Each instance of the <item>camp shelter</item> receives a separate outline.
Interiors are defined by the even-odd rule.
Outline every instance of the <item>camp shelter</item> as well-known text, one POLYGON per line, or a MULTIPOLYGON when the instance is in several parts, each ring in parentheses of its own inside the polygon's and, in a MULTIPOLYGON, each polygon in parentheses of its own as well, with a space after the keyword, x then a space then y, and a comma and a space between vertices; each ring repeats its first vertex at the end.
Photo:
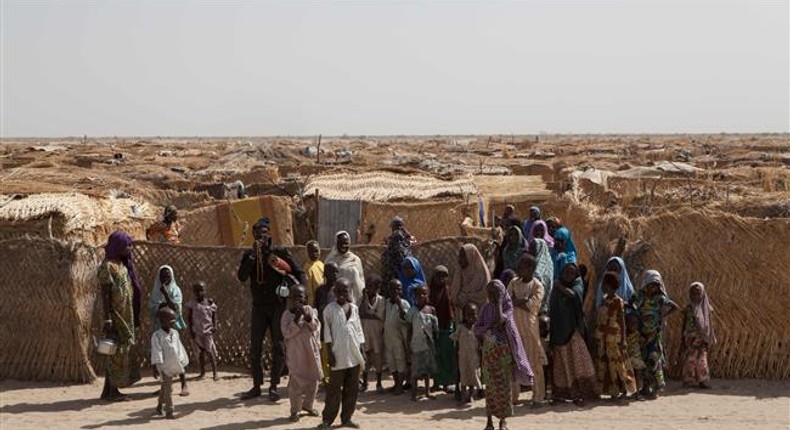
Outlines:
POLYGON ((93 197, 78 193, 62 193, 60 194, 39 194, 27 196, 19 195, 0 195, 0 240, 27 237, 41 237, 72 241, 81 241, 91 245, 96 245, 104 243, 109 234, 116 230, 124 230, 134 237, 143 238, 145 226, 157 217, 152 207, 146 203, 127 198, 108 197, 104 198, 93 197))
POLYGON ((409 231, 420 241, 465 234, 459 225, 466 215, 478 220, 479 202, 486 207, 496 208, 503 204, 524 203, 534 204, 550 198, 551 194, 540 176, 466 176, 450 180, 445 180, 423 175, 408 175, 385 172, 369 172, 360 174, 337 174, 315 177, 308 182, 305 188, 305 196, 319 196, 317 237, 323 245, 333 242, 335 232, 342 230, 348 231, 355 243, 379 244, 390 232, 390 222, 395 215, 403 218, 409 231))
POLYGON ((478 175, 473 177, 473 182, 478 194, 478 203, 481 207, 486 226, 492 225, 494 214, 501 216, 506 206, 513 205, 516 209, 517 214, 523 219, 527 216, 529 207, 549 200, 553 197, 553 193, 547 187, 541 176, 525 176, 521 175, 499 176, 478 175))
POLYGON ((233 200, 187 212, 183 216, 183 224, 180 238, 183 244, 210 246, 252 246, 252 227, 261 217, 268 217, 270 221, 270 233, 274 243, 282 245, 293 245, 293 221, 290 198, 275 196, 258 196, 245 199, 233 200))

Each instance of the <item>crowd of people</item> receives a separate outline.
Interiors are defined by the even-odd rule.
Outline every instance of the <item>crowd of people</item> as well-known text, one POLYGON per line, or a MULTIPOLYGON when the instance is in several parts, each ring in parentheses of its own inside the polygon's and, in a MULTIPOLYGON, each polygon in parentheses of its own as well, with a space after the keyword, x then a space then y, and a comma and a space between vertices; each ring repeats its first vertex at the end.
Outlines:
MULTIPOLYGON (((540 408, 548 403, 572 402, 579 405, 605 396, 613 401, 654 399, 663 391, 668 364, 663 339, 669 315, 681 309, 670 299, 659 271, 647 270, 635 286, 623 259, 614 255, 602 269, 599 285, 589 288, 584 265, 580 265, 572 233, 556 216, 543 220, 539 207, 532 207, 526 220, 521 220, 510 206, 496 224, 503 232, 492 271, 475 245, 466 243, 458 249, 456 273, 439 264, 427 273, 410 249, 417 241, 400 218, 393 219, 381 258, 381 273, 364 273, 361 259, 351 250, 351 235, 338 231, 328 256, 321 261, 320 245, 313 240, 306 244, 308 261, 301 265, 286 249, 272 244, 267 217, 253 225, 254 246, 243 253, 236 277, 251 289, 250 359, 253 387, 242 395, 243 400, 261 396, 264 379, 262 359, 265 334, 271 334, 270 400, 280 401, 280 380, 287 368, 291 420, 298 421, 304 416, 321 417, 319 428, 330 428, 339 413, 342 426, 358 429, 353 417, 359 392, 369 391, 372 376, 378 396, 409 394, 414 401, 440 391, 454 394, 459 406, 484 398, 488 429, 508 427, 506 422, 525 391, 531 391, 530 405, 540 408), (314 408, 320 387, 325 391, 323 413, 314 408), (583 303, 590 294, 596 306, 585 314, 583 303), (385 389, 385 373, 393 380, 385 389)), ((207 285, 197 282, 184 319, 183 297, 171 266, 160 266, 149 299, 149 312, 155 323, 151 341, 151 363, 162 384, 156 413, 173 418, 172 382, 179 377, 182 397, 189 394, 184 370, 189 360, 178 334, 186 329, 195 346, 202 378, 209 361, 216 380, 217 352, 214 340, 218 304, 206 296, 207 285)), ((132 262, 130 236, 117 231, 110 236, 99 272, 106 333, 114 338, 119 349, 107 361, 103 400, 126 400, 120 389, 140 379, 130 354, 139 326, 142 290, 132 262)), ((710 388, 707 354, 716 341, 711 321, 712 306, 702 282, 689 285, 688 305, 682 309, 681 353, 683 382, 688 387, 710 388)), ((148 231, 156 238, 177 243, 177 211, 168 206, 163 221, 148 231)))

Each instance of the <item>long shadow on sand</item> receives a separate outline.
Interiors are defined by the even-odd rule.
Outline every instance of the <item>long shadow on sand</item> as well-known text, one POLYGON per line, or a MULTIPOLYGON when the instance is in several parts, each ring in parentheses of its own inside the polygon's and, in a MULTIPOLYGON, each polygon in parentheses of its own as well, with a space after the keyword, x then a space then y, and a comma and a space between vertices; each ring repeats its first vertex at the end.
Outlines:
MULTIPOLYGON (((179 404, 175 405, 175 414, 178 419, 197 411, 211 412, 219 410, 230 410, 245 406, 236 398, 232 398, 222 397, 210 401, 179 404)), ((151 406, 129 414, 127 418, 118 420, 109 421, 97 424, 86 425, 81 428, 88 429, 96 429, 108 426, 121 426, 139 424, 156 421, 163 420, 163 418, 154 416, 155 402, 151 406)))

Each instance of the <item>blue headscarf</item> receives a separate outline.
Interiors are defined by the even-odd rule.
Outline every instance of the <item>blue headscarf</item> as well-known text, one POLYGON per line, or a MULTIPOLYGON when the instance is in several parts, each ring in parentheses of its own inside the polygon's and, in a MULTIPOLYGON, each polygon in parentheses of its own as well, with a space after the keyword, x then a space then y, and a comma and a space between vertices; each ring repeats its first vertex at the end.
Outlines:
POLYGON ((403 297, 411 306, 414 306, 414 289, 421 285, 427 285, 426 277, 425 276, 420 263, 414 256, 407 256, 404 260, 399 269, 398 273, 399 279, 402 285, 403 297), (408 264, 414 268, 414 277, 408 277, 405 272, 404 267, 408 264))
POLYGON ((561 268, 570 263, 577 263, 577 251, 569 230, 565 227, 561 227, 555 231, 553 236, 555 240, 555 247, 551 249, 551 254, 554 265, 555 277, 559 277, 561 272, 561 268), (557 250, 556 243, 558 241, 563 241, 565 245, 565 249, 561 252, 557 250))
MULTIPOLYGON (((616 256, 611 258, 607 262, 607 266, 612 262, 616 262, 619 267, 619 287, 615 293, 626 303, 630 302, 632 296, 634 292, 634 287, 631 281, 624 260, 621 258, 616 256)), ((595 304, 596 308, 601 304, 603 297, 602 285, 603 279, 602 279, 598 286, 596 296, 596 300, 595 304)))

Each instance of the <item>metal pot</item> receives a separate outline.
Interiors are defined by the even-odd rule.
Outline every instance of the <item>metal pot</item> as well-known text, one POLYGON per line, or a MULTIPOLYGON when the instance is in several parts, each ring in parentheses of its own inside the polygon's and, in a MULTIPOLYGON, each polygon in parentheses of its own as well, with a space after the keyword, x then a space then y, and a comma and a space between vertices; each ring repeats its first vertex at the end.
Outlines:
POLYGON ((96 352, 101 355, 111 356, 115 354, 117 350, 117 345, 114 339, 108 338, 100 338, 96 344, 96 352))

